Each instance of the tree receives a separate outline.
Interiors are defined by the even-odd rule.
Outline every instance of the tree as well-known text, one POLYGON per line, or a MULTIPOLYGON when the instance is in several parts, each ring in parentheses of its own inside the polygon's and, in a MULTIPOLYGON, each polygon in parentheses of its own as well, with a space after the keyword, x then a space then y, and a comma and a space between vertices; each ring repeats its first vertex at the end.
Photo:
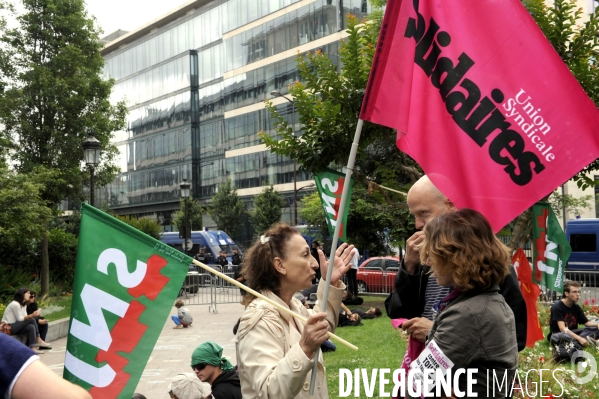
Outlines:
MULTIPOLYGON (((350 151, 371 66, 380 27, 381 12, 377 12, 370 21, 358 21, 354 16, 348 15, 348 38, 341 43, 339 54, 343 66, 340 72, 329 56, 319 51, 298 55, 297 60, 302 81, 289 86, 289 92, 294 98, 294 103, 302 125, 302 135, 295 135, 287 122, 272 103, 266 104, 276 122, 276 134, 271 136, 263 132, 260 136, 270 151, 298 160, 302 169, 314 174, 328 167, 338 168, 346 165, 350 151)), ((394 229, 396 225, 406 225, 410 223, 403 196, 384 190, 372 190, 372 183, 403 190, 423 175, 421 169, 409 156, 397 150, 395 142, 396 132, 391 128, 364 122, 353 175, 356 189, 374 196, 363 204, 375 205, 372 201, 379 202, 379 206, 371 208, 384 224, 377 226, 374 231, 389 229, 392 242, 399 242, 410 237, 406 229, 394 229), (389 214, 391 208, 393 217, 388 218, 380 212, 389 214)), ((354 235, 351 239, 364 243, 372 241, 372 223, 365 230, 359 229, 364 235, 354 235)), ((350 207, 357 208, 353 198, 350 207)))
MULTIPOLYGON (((109 142, 112 132, 123 129, 126 107, 122 102, 114 106, 108 101, 114 81, 105 81, 101 76, 104 60, 99 51, 103 45, 99 38, 99 31, 87 14, 82 0, 23 0, 24 13, 17 18, 20 26, 5 32, 1 39, 10 57, 10 63, 0 63, 5 80, 6 89, 0 100, 0 121, 4 128, 5 137, 12 138, 12 162, 19 172, 28 173, 40 166, 56 173, 54 178, 47 183, 40 194, 44 203, 53 211, 62 199, 79 195, 82 191, 82 185, 88 180, 81 168, 83 157, 81 145, 88 133, 93 133, 103 146, 102 163, 96 170, 98 185, 112 180, 118 169, 113 161, 118 151, 109 142)), ((48 239, 46 231, 41 240, 42 265, 41 270, 42 294, 47 293, 49 288, 48 239)))
POLYGON ((323 240, 328 236, 328 229, 326 220, 320 197, 318 192, 315 192, 302 198, 302 204, 300 212, 303 220, 307 223, 306 232, 314 236, 318 239, 323 240))
MULTIPOLYGON (((203 224, 203 215, 207 212, 207 208, 201 204, 198 200, 191 197, 187 199, 187 217, 192 229, 198 230, 202 228, 203 224)), ((181 198, 180 203, 180 210, 176 212, 174 220, 174 224, 178 226, 179 230, 184 224, 185 220, 185 210, 186 202, 184 198, 181 198)))
POLYGON ((129 216, 117 216, 118 219, 127 224, 148 235, 158 240, 160 239, 161 233, 161 226, 157 220, 153 220, 146 218, 141 218, 137 219, 133 217, 129 216))
POLYGON ((29 239, 40 239, 44 232, 44 225, 49 222, 52 216, 52 212, 46 205, 41 196, 44 189, 44 182, 51 178, 51 173, 40 167, 30 173, 19 173, 9 169, 7 165, 0 162, 0 210, 0 241, 4 244, 14 240, 19 241, 29 239))
POLYGON ((218 189, 209 206, 208 212, 217 225, 218 229, 225 231, 230 236, 234 239, 236 239, 241 228, 243 215, 245 214, 245 205, 237 195, 237 191, 230 180, 226 182, 218 185, 218 189))
MULTIPOLYGON (((296 109, 300 115, 303 133, 300 138, 294 136, 291 128, 270 102, 268 108, 278 124, 275 135, 261 134, 264 143, 273 152, 297 159, 305 170, 315 173, 330 164, 338 167, 346 164, 379 33, 381 12, 376 10, 369 21, 359 21, 348 15, 348 37, 341 45, 339 53, 343 66, 340 73, 329 57, 319 51, 298 56, 298 66, 302 80, 289 86, 289 93, 294 97, 296 109)), ((551 7, 546 6, 543 0, 523 0, 535 20, 592 100, 597 104, 599 99, 599 76, 596 64, 599 40, 596 33, 599 29, 598 11, 593 14, 588 22, 580 26, 579 21, 582 11, 578 9, 574 0, 556 0, 551 7)), ((368 188, 369 181, 405 191, 423 174, 418 165, 406 155, 396 149, 394 130, 365 122, 358 150, 354 174, 357 187, 368 188)), ((530 226, 529 209, 512 222, 512 248, 527 236, 530 226)), ((585 174, 590 171, 599 169, 599 160, 592 163, 575 177, 579 186, 584 187, 593 183, 585 174)), ((381 191, 381 196, 388 205, 402 208, 404 198, 381 191)), ((406 230, 402 229, 391 239, 405 238, 406 230)), ((380 7, 386 4, 386 0, 372 0, 371 4, 380 7)))
POLYGON ((263 191, 254 198, 254 211, 250 213, 250 223, 258 235, 265 231, 273 225, 281 220, 282 213, 281 208, 284 206, 285 202, 281 195, 271 186, 264 187, 263 191))

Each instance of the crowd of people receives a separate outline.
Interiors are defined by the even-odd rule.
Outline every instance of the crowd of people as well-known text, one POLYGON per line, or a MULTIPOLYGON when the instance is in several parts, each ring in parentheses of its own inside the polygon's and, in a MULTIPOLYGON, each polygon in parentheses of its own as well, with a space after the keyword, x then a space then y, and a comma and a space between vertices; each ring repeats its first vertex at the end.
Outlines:
MULTIPOLYGON (((222 356, 223 348, 213 342, 205 342, 194 350, 190 360, 193 373, 180 374, 170 383, 169 392, 170 398, 328 398, 326 371, 320 348, 327 347, 328 333, 342 326, 359 325, 362 320, 381 316, 381 309, 348 308, 343 303, 344 298, 357 297, 357 286, 352 276, 357 267, 358 251, 353 245, 343 244, 336 250, 332 271, 327 282, 328 262, 317 241, 309 245, 299 231, 282 222, 264 232, 246 253, 243 267, 237 267, 236 279, 262 296, 242 291, 245 310, 235 329, 237 368, 222 356), (312 309, 306 301, 305 290, 313 290, 317 300, 312 309), (305 323, 286 312, 283 307, 305 318, 305 323), (317 375, 312 379, 312 365, 316 355, 317 375), (341 280, 348 273, 349 288, 341 280), (323 302, 324 290, 329 289, 327 301, 323 302), (312 387, 315 395, 308 394, 312 387)), ((505 390, 488 397, 487 371, 512 378, 518 366, 518 353, 526 344, 526 308, 508 250, 496 237, 487 219, 474 209, 458 209, 425 176, 413 185, 407 196, 408 207, 415 220, 416 232, 406 241, 406 251, 395 280, 394 289, 385 302, 385 310, 389 317, 400 321, 397 325, 425 348, 432 345, 450 359, 455 368, 478 368, 473 389, 481 397, 506 398, 505 390)), ((580 286, 574 282, 566 282, 563 298, 551 307, 550 340, 574 340, 582 346, 596 344, 598 323, 587 319, 577 303, 580 297, 580 286)), ((32 304, 29 289, 18 290, 3 319, 16 331, 26 331, 32 366, 41 367, 36 355, 37 347, 45 347, 42 315, 32 306, 29 315, 26 308, 32 304)), ((171 316, 178 329, 190 326, 193 320, 182 301, 177 301, 178 316, 171 316)), ((466 391, 468 377, 464 374, 453 381, 455 390, 466 391)), ((234 264, 241 265, 241 256, 235 251, 234 264)), ((77 388, 71 388, 76 397, 86 397, 77 388)), ((9 375, 0 379, 2 385, 16 376, 9 375)), ((21 389, 22 385, 14 383, 13 396, 21 389)))

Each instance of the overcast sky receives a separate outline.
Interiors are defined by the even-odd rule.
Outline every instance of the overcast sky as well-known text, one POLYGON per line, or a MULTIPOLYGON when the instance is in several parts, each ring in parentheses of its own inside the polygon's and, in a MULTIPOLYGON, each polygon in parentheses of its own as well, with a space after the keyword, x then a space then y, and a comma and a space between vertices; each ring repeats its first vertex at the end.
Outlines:
POLYGON ((104 31, 103 37, 119 29, 130 31, 135 29, 161 16, 180 5, 189 1, 187 0, 172 0, 168 1, 160 0, 86 0, 88 13, 95 16, 99 25, 104 31))

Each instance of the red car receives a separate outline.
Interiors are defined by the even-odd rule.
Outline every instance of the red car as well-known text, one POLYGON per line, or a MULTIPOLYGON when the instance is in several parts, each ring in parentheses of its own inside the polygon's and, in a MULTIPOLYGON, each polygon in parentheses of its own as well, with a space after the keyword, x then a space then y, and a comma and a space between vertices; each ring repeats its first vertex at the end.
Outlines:
POLYGON ((395 278, 398 270, 400 261, 398 257, 372 257, 363 262, 359 267, 357 273, 357 278, 358 292, 361 293, 373 292, 382 293, 390 293, 393 291, 395 278))

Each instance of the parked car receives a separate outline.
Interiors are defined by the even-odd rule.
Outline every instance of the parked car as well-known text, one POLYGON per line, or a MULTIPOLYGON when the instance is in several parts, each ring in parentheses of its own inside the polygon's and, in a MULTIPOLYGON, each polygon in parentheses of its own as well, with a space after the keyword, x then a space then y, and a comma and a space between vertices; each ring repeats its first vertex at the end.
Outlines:
POLYGON ((357 273, 357 278, 358 292, 361 293, 371 292, 382 293, 390 293, 394 288, 394 282, 399 266, 399 257, 371 257, 363 262, 359 267, 357 273))

